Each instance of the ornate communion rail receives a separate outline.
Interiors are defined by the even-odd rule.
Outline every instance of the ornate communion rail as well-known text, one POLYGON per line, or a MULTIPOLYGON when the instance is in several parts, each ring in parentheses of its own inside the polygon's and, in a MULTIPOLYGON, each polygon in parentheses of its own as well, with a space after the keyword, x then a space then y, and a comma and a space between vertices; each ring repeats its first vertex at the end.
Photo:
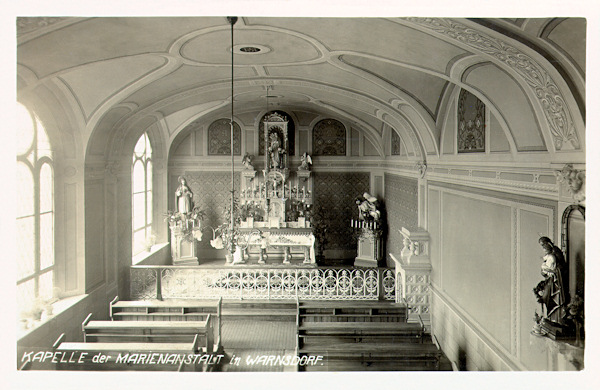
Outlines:
POLYGON ((396 284, 394 268, 339 268, 335 267, 319 268, 253 268, 225 267, 205 268, 178 266, 130 266, 131 285, 131 299, 169 299, 176 298, 199 299, 217 298, 262 299, 291 299, 328 300, 371 300, 375 299, 396 300, 396 284))

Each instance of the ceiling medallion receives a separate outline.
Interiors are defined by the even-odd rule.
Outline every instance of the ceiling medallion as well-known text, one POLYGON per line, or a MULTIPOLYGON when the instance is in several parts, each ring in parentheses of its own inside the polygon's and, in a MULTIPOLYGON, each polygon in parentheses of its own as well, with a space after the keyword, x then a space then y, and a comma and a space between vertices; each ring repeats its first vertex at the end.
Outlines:
POLYGON ((261 51, 261 49, 256 47, 248 46, 247 47, 243 47, 239 49, 241 52, 248 53, 256 53, 261 51))
POLYGON ((234 53, 239 54, 250 55, 265 54, 271 51, 271 48, 263 45, 255 44, 251 44, 245 43, 247 44, 243 44, 235 45, 233 48, 234 53))

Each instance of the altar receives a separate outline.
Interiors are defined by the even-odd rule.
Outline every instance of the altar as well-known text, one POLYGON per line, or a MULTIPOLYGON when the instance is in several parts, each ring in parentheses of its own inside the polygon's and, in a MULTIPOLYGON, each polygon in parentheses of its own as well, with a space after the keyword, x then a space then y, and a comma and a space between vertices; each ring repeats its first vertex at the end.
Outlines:
POLYGON ((279 248, 283 250, 283 264, 289 264, 293 251, 297 250, 301 252, 303 257, 303 264, 312 265, 316 265, 314 244, 315 238, 311 229, 294 227, 274 228, 262 227, 264 228, 240 228, 240 234, 245 237, 241 239, 247 242, 245 251, 241 251, 241 257, 234 260, 233 264, 245 263, 252 260, 252 257, 257 256, 257 264, 265 264, 270 250, 279 248))
POLYGON ((241 249, 233 256, 233 264, 244 264, 253 263, 255 255, 259 264, 265 264, 268 257, 283 255, 283 264, 290 264, 291 257, 296 252, 303 256, 303 264, 316 265, 314 244, 315 240, 312 230, 309 216, 312 203, 312 183, 310 168, 311 158, 305 153, 301 159, 301 165, 295 170, 290 170, 288 130, 287 119, 276 113, 269 114, 263 123, 265 148, 264 152, 265 158, 264 169, 256 170, 252 164, 253 156, 247 155, 243 159, 244 169, 241 175, 239 240, 241 249))

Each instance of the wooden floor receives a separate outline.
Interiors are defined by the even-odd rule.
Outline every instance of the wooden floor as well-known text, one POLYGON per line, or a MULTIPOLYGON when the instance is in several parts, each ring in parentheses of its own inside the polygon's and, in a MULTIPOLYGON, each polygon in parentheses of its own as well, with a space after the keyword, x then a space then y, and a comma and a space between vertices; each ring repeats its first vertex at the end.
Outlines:
POLYGON ((257 349, 255 350, 291 349, 295 349, 296 326, 294 322, 280 321, 243 321, 224 321, 222 325, 222 343, 223 347, 226 351, 230 349, 257 349))

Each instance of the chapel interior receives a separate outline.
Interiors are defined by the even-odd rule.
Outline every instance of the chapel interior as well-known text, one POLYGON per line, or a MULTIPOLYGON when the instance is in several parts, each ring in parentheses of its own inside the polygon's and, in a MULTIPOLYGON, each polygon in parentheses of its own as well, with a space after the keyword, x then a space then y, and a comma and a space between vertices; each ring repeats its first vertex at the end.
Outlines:
POLYGON ((582 370, 584 360, 586 120, 586 18, 500 18, 216 17, 17 17, 17 157, 17 368, 24 370, 82 369, 43 361, 24 361, 23 351, 122 351, 138 360, 125 366, 105 365, 105 370, 240 371, 365 371, 369 370, 540 371, 582 370), (156 365, 133 357, 133 351, 205 352, 235 363, 235 356, 256 354, 297 357, 297 364, 239 366, 211 361, 156 365))

